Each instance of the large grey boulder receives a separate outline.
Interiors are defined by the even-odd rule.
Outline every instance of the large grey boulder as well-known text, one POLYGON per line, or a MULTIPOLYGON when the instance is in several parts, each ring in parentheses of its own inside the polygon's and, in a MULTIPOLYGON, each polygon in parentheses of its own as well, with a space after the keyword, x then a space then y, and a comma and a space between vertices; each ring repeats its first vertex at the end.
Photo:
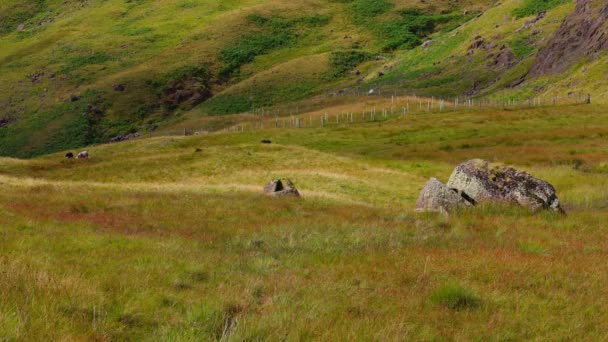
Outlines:
POLYGON ((451 211, 455 209, 475 205, 471 201, 464 196, 455 189, 451 189, 447 186, 435 178, 431 178, 421 191, 418 199, 416 203, 416 209, 419 211, 438 211, 443 213, 451 211))
POLYGON ((544 209, 561 213, 565 213, 561 207, 554 187, 545 181, 535 178, 528 173, 498 164, 492 164, 484 160, 476 159, 463 163, 456 167, 449 179, 446 187, 456 189, 465 194, 477 203, 497 202, 518 205, 529 209, 534 212, 544 209))
POLYGON ((272 181, 264 187, 264 193, 271 196, 284 197, 301 197, 298 191, 293 184, 290 179, 278 179, 272 181))

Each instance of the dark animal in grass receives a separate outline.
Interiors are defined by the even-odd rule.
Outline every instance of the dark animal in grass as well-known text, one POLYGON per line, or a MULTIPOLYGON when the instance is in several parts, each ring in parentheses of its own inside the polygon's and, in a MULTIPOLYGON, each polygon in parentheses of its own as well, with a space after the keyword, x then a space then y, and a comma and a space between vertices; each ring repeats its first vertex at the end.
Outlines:
POLYGON ((88 151, 83 151, 79 153, 78 154, 76 158, 79 159, 85 159, 89 158, 89 154, 88 151))
POLYGON ((295 187, 291 180, 287 179, 278 179, 272 181, 264 187, 264 193, 270 196, 281 197, 301 197, 298 191, 295 187))
POLYGON ((74 154, 71 152, 69 152, 65 154, 65 158, 68 159, 72 159, 74 158, 74 154))
POLYGON ((203 151, 201 148, 196 148, 195 151, 195 153, 199 153, 203 151))
POLYGON ((263 144, 271 144, 272 142, 272 141, 268 139, 265 139, 260 142, 263 144))

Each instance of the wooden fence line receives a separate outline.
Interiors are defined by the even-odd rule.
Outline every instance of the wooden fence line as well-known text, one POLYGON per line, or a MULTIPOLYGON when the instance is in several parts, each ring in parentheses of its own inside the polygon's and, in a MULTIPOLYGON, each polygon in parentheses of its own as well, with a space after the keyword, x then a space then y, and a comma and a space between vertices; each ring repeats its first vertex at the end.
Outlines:
MULTIPOLYGON (((254 111, 257 118, 255 121, 242 123, 217 132, 240 132, 260 130, 269 128, 278 129, 289 129, 334 127, 342 125, 381 122, 397 118, 403 118, 410 114, 429 113, 442 113, 466 111, 477 111, 490 109, 499 110, 507 110, 546 107, 561 105, 570 105, 591 104, 591 98, 590 94, 578 94, 565 97, 534 97, 519 102, 512 99, 506 99, 502 101, 456 97, 450 101, 433 97, 429 98, 423 98, 415 95, 407 96, 399 96, 391 95, 383 98, 390 100, 390 104, 386 106, 371 106, 361 111, 343 111, 332 113, 325 111, 315 115, 308 113, 298 113, 298 109, 282 115, 281 111, 264 108, 254 111)), ((197 135, 209 133, 206 129, 194 129, 185 127, 174 134, 161 134, 165 135, 197 135)), ((380 95, 368 95, 380 98, 380 95)))

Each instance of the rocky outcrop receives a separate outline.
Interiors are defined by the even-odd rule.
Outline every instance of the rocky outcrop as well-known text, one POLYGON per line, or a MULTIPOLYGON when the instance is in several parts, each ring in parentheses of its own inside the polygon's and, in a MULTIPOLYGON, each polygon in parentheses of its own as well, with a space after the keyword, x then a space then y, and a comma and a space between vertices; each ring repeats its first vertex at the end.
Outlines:
POLYGON ((480 36, 476 36, 473 41, 469 47, 467 51, 467 55, 471 55, 478 49, 485 49, 487 46, 485 39, 480 36))
POLYGON ((446 185, 433 178, 423 187, 416 205, 417 210, 451 211, 457 208, 472 206, 485 203, 495 203, 520 206, 535 212, 542 210, 549 210, 564 214, 554 188, 551 184, 536 178, 525 172, 501 165, 493 164, 483 160, 475 159, 461 164, 455 168, 446 185))
POLYGON ((525 21, 524 25, 515 31, 517 33, 532 28, 536 23, 545 18, 547 13, 546 11, 543 11, 539 13, 532 19, 525 21))
POLYGON ((264 187, 264 193, 271 196, 282 197, 301 197, 298 191, 295 187, 291 180, 287 179, 278 179, 272 181, 264 187))
POLYGON ((0 117, 0 128, 6 127, 10 124, 16 121, 16 119, 12 116, 10 115, 6 117, 0 117))
POLYGON ((474 202, 464 197, 458 190, 450 188, 435 178, 431 178, 421 191, 418 199, 416 203, 416 209, 420 211, 431 211, 448 212, 458 208, 468 207, 474 205, 474 202))
POLYGON ((490 60, 487 65, 496 69, 500 69, 509 68, 516 64, 515 60, 515 56, 511 50, 504 45, 503 45, 497 53, 492 53, 487 56, 490 60))
POLYGON ((115 143, 129 140, 134 139, 140 136, 141 134, 138 132, 134 132, 136 133, 131 133, 123 135, 120 135, 110 138, 109 142, 111 143, 115 143))
POLYGON ((533 76, 558 73, 567 71, 570 67, 584 58, 592 59, 600 53, 608 48, 608 1, 577 0, 575 9, 565 20, 557 32, 551 37, 549 41, 539 52, 530 73, 533 76))
POLYGON ((164 108, 171 110, 182 108, 188 110, 193 108, 211 97, 212 95, 209 85, 195 77, 187 77, 172 82, 169 87, 165 88, 160 95, 160 100, 164 108))

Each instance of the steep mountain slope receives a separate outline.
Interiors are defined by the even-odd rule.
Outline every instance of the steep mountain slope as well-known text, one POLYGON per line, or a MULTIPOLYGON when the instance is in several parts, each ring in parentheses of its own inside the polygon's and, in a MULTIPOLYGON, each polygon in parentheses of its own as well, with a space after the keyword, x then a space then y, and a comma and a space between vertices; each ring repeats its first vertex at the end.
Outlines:
MULTIPOLYGON (((153 1, 95 0, 75 1, 39 0, 36 6, 23 4, 17 0, 8 0, 0 8, 3 18, 0 55, 1 84, 0 113, 3 128, 0 132, 0 155, 29 156, 80 145, 108 140, 111 136, 153 127, 236 85, 235 89, 244 89, 239 83, 258 74, 263 75, 262 84, 254 82, 239 93, 238 98, 214 98, 203 111, 220 114, 249 110, 255 107, 301 98, 332 86, 341 77, 330 69, 331 51, 356 50, 359 56, 366 56, 383 48, 386 32, 380 32, 369 24, 368 15, 378 22, 387 22, 403 8, 415 8, 431 13, 453 13, 441 21, 460 21, 467 18, 459 11, 482 11, 490 1, 465 1, 457 7, 449 1, 439 1, 429 4, 408 0, 395 2, 362 0, 346 1, 313 0, 294 2, 274 0, 173 0, 153 1), (307 67, 286 80, 270 69, 296 69, 301 65, 307 67)), ((421 38, 406 30, 392 34, 392 49, 420 44, 421 38)), ((435 24, 431 22, 425 30, 432 32, 435 24)), ((346 60, 346 66, 356 62, 346 60)))
POLYGON ((608 48, 608 4, 600 1, 593 2, 581 0, 577 0, 575 9, 566 19, 558 31, 552 36, 550 40, 540 51, 530 72, 532 76, 565 72, 571 67, 582 59, 592 60, 608 48))
MULTIPOLYGON (((544 93, 560 94, 583 91, 601 95, 608 89, 605 85, 606 56, 600 43, 586 67, 587 55, 573 52, 556 75, 542 64, 551 62, 548 52, 572 41, 561 37, 576 36, 572 31, 580 26, 577 13, 589 6, 594 13, 600 1, 582 0, 576 6, 563 0, 449 1, 379 0, 311 0, 292 2, 277 0, 68 0, 38 0, 25 4, 17 0, 6 0, 0 6, 0 155, 26 157, 109 140, 113 136, 138 131, 145 131, 180 120, 186 112, 189 117, 247 112, 351 87, 377 87, 435 96, 526 97, 544 93)), ((588 33, 589 44, 580 41, 580 50, 592 45, 592 40, 601 41, 605 18, 589 19, 588 33)))

